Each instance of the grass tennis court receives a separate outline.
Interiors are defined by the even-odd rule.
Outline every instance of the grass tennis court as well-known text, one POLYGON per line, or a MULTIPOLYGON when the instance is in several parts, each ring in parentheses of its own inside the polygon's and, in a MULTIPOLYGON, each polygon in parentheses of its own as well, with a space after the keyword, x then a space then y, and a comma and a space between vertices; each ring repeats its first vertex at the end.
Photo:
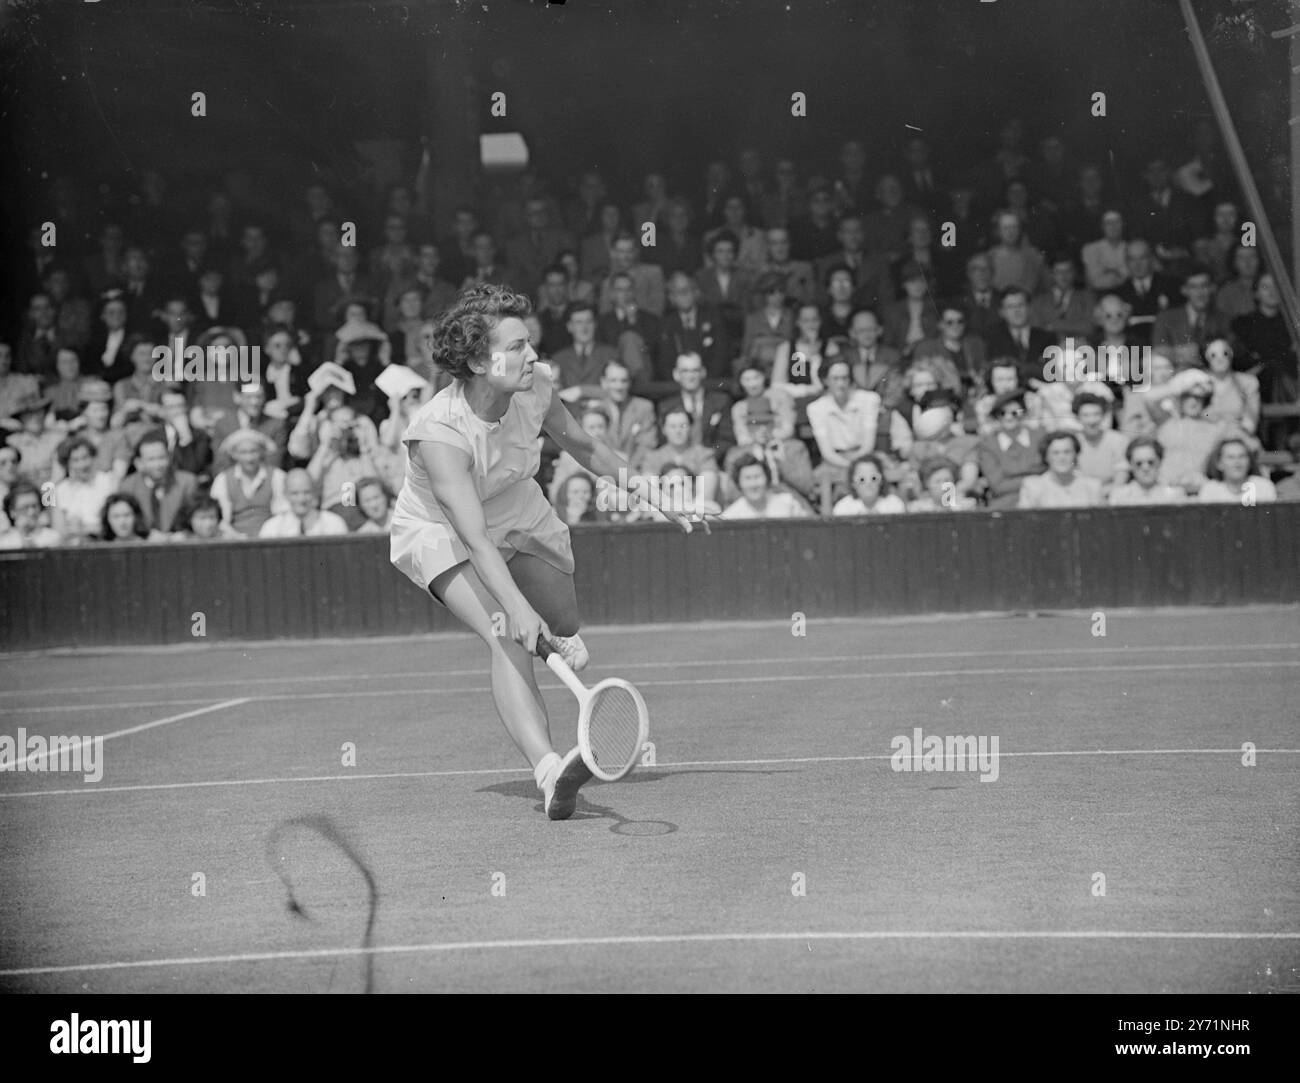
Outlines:
MULTIPOLYGON (((797 638, 788 623, 585 629, 594 662, 582 677, 626 676, 647 696, 656 761, 618 784, 588 787, 572 821, 548 822, 532 779, 490 707, 482 648, 467 636, 8 656, 0 661, 2 734, 106 735, 102 782, 56 773, 0 772, 0 989, 17 991, 652 991, 1279 992, 1300 987, 1300 610, 1281 608, 1107 612, 1106 638, 1093 637, 1091 613, 816 622, 797 638), (892 771, 892 738, 924 733, 999 737, 999 775, 892 771), (1255 767, 1241 764, 1246 741, 1258 748, 1255 767), (290 913, 285 875, 306 918, 290 913)), ((573 698, 539 665, 558 747, 572 744, 573 698)))

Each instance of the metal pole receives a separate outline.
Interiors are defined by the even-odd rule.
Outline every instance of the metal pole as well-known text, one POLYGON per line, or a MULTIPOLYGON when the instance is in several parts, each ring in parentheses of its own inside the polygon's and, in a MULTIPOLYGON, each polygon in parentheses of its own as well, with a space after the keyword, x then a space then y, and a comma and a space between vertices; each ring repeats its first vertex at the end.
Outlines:
MULTIPOLYGON (((1257 238, 1263 250, 1265 264, 1273 274, 1278 284, 1283 315, 1296 353, 1300 357, 1300 308, 1288 273, 1239 139, 1190 0, 1179 0, 1195 56, 1230 159, 1253 219, 1257 226, 1257 238)), ((1295 138, 1293 133, 1293 156, 1295 138)), ((1293 185, 1296 180, 1293 170, 1293 185)))

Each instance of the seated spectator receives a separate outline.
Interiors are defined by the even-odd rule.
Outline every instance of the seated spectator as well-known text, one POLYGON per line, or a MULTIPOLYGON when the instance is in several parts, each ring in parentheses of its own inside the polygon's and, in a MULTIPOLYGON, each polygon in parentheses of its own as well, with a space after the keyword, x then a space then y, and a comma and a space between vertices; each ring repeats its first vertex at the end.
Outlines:
POLYGON ((159 421, 163 415, 159 405, 163 389, 170 385, 153 379, 154 357, 154 342, 143 336, 133 335, 124 348, 133 370, 132 375, 113 384, 114 411, 111 426, 118 429, 131 422, 159 421))
POLYGON ((1085 476, 1077 470, 1080 445, 1079 438, 1072 432, 1058 431, 1045 434, 1041 443, 1042 461, 1047 470, 1042 474, 1024 476, 1019 493, 1018 508, 1031 509, 1099 506, 1104 503, 1101 483, 1097 479, 1085 476))
POLYGON ((598 319, 596 329, 596 341, 617 346, 620 356, 636 362, 632 367, 632 378, 639 382, 649 378, 660 343, 662 330, 660 317, 641 311, 636 305, 632 276, 625 271, 610 276, 614 307, 598 319))
POLYGON ((974 498, 961 495, 956 485, 954 467, 949 459, 938 457, 924 461, 919 469, 923 493, 907 505, 910 512, 951 511, 972 509, 977 506, 974 498))
POLYGON ((916 498, 923 483, 921 475, 923 464, 939 459, 947 461, 958 479, 958 495, 964 498, 976 492, 979 484, 979 468, 977 458, 979 436, 965 434, 961 420, 962 400, 953 390, 943 387, 925 393, 920 402, 920 411, 913 428, 913 441, 906 455, 900 486, 908 497, 916 498))
POLYGON ((1086 244, 1082 247, 1081 256, 1084 265, 1086 286, 1100 296, 1119 288, 1127 281, 1128 273, 1124 235, 1124 221, 1122 213, 1116 209, 1107 209, 1101 217, 1102 237, 1086 244))
POLYGON ((47 425, 50 400, 39 393, 15 404, 15 416, 21 425, 21 429, 9 435, 6 442, 21 451, 24 477, 29 481, 39 486, 52 479, 56 460, 56 451, 63 437, 63 432, 47 425))
POLYGON ((356 492, 358 505, 365 517, 365 521, 355 531, 359 534, 390 534, 394 499, 392 493, 380 478, 370 477, 357 482, 356 492))
POLYGON ((329 409, 326 419, 320 422, 317 437, 317 447, 306 468, 309 477, 319 488, 320 504, 345 521, 350 530, 362 525, 363 517, 355 502, 356 483, 363 478, 378 475, 380 471, 373 455, 378 445, 374 426, 360 423, 369 419, 358 417, 356 410, 347 402, 329 409))
POLYGON ((418 371, 426 362, 423 328, 428 320, 423 314, 424 289, 417 285, 410 285, 397 294, 396 313, 388 329, 392 363, 402 364, 418 371))
POLYGON ((738 192, 733 192, 724 199, 722 207, 722 225, 704 234, 703 243, 704 251, 711 254, 714 239, 725 231, 730 233, 736 240, 736 268, 748 276, 752 282, 759 273, 767 257, 765 236, 763 231, 750 223, 751 211, 748 200, 738 192))
POLYGON ((1128 474, 1126 453, 1129 440, 1111 427, 1110 402, 1098 391, 1082 391, 1073 397, 1072 410, 1080 428, 1080 445, 1078 469, 1083 476, 1093 478, 1101 484, 1103 495, 1107 495, 1113 486, 1123 484, 1128 474))
POLYGON ((980 471, 987 484, 988 503, 991 508, 1005 509, 1019 506, 1020 489, 1025 478, 1041 474, 1045 468, 1039 443, 1025 425, 1025 389, 1017 388, 997 396, 989 409, 990 417, 998 423, 997 431, 981 438, 976 455, 980 471))
POLYGON ((816 299, 816 286, 812 264, 804 260, 792 260, 790 230, 784 226, 770 224, 765 234, 767 258, 758 270, 759 281, 756 285, 751 301, 751 307, 758 308, 767 300, 761 279, 767 275, 776 275, 781 277, 784 297, 796 305, 810 303, 816 299))
POLYGON ((1164 446, 1153 436, 1145 435, 1132 438, 1126 449, 1126 458, 1132 480, 1115 486, 1110 491, 1108 501, 1111 506, 1184 503, 1186 495, 1182 489, 1162 483, 1159 476, 1164 456, 1164 446))
MULTIPOLYGON (((548 498, 554 504, 559 487, 571 476, 578 473, 586 474, 592 477, 594 483, 594 476, 566 451, 562 451, 554 463, 551 481, 548 490, 548 498)), ((607 439, 609 419, 607 414, 600 404, 592 404, 582 411, 580 422, 583 431, 598 441, 603 443, 607 439)))
POLYGON ((836 349, 823 333, 823 320, 820 310, 814 305, 805 305, 800 308, 796 316, 794 334, 790 340, 779 345, 775 351, 771 385, 797 400, 818 397, 824 390, 822 371, 827 361, 835 355, 836 349))
POLYGON ((956 302, 961 305, 967 316, 967 326, 970 333, 988 342, 991 335, 1001 327, 1002 323, 999 308, 999 297, 992 285, 992 266, 986 254, 980 252, 970 257, 966 264, 967 282, 956 302))
POLYGON ((1291 502, 1300 501, 1300 434, 1293 434, 1288 441, 1288 448, 1291 460, 1288 469, 1289 473, 1275 485, 1278 500, 1291 502))
POLYGON ((851 296, 852 305, 872 308, 878 311, 894 298, 894 286, 890 272, 890 263, 896 252, 868 250, 863 217, 851 210, 841 218, 835 232, 839 248, 816 260, 814 266, 817 279, 825 291, 829 289, 832 269, 847 268, 851 274, 853 289, 851 296))
POLYGON ((65 477, 55 485, 52 509, 52 526, 70 544, 75 544, 95 536, 99 532, 104 502, 116 490, 116 480, 113 475, 96 469, 96 449, 91 442, 80 436, 70 436, 61 442, 56 453, 65 477))
POLYGON ((741 356, 744 362, 758 362, 769 374, 772 369, 777 348, 783 343, 791 341, 794 331, 793 315, 787 305, 785 278, 780 273, 767 272, 756 283, 754 293, 762 298, 762 307, 746 315, 741 346, 741 356))
POLYGON ((162 427, 166 437, 175 468, 192 474, 201 479, 207 479, 212 463, 211 439, 206 432, 192 427, 190 407, 184 392, 178 387, 169 387, 163 393, 159 404, 162 411, 162 427))
POLYGON ((822 334, 828 341, 847 338, 851 317, 857 307, 854 298, 853 274, 847 267, 836 265, 828 269, 824 277, 825 303, 822 309, 822 334))
POLYGON ((933 227, 926 213, 917 212, 910 218, 904 249, 894 262, 891 269, 894 281, 901 281, 902 271, 910 264, 915 264, 924 274, 928 295, 932 297, 947 297, 958 284, 951 264, 950 249, 944 249, 934 243, 933 227))
POLYGON ((1239 245, 1230 254, 1229 263, 1233 277, 1218 288, 1215 298, 1215 311, 1230 324, 1238 317, 1253 312, 1256 306, 1255 297, 1256 286, 1261 267, 1261 261, 1258 247, 1239 245))
MULTIPOLYGON (((872 253, 881 253, 890 261, 900 258, 907 244, 907 236, 909 224, 919 211, 904 202, 904 189, 898 177, 891 173, 885 173, 880 176, 876 183, 874 193, 877 206, 862 218, 862 227, 865 250, 872 253)), ((884 302, 888 297, 881 296, 878 301, 884 302)))
POLYGON ((1045 329, 1031 325, 1029 314, 1029 293, 1018 287, 1010 287, 1002 294, 1000 306, 1001 325, 987 336, 986 344, 990 355, 996 357, 1011 357, 1016 360, 1022 386, 1033 387, 1033 383, 1043 379, 1045 350, 1055 344, 1055 337, 1045 329))
POLYGON ((1240 371, 1258 375, 1263 401, 1276 404, 1295 403, 1300 395, 1300 381, 1297 377, 1297 356, 1289 336, 1281 310, 1281 297, 1277 281, 1271 273, 1265 272, 1258 277, 1255 294, 1256 310, 1234 319, 1231 329, 1239 348, 1233 365, 1240 371))
POLYGON ((695 504, 714 504, 718 486, 717 464, 714 451, 692 438, 692 415, 679 406, 664 414, 661 421, 664 444, 642 456, 641 473, 652 478, 663 478, 672 466, 683 467, 695 487, 695 504))
POLYGON ((1213 394, 1212 384, 1198 374, 1196 381, 1185 385, 1178 395, 1179 415, 1164 422, 1157 430, 1157 436, 1166 453, 1160 471, 1160 482, 1181 487, 1190 494, 1196 494, 1206 479, 1205 470, 1211 452, 1219 441, 1237 434, 1225 422, 1212 420, 1204 415, 1213 394))
POLYGON ((653 404, 647 399, 631 394, 632 381, 629 369, 618 360, 607 363, 601 377, 602 405, 609 420, 606 440, 608 445, 626 457, 634 471, 638 469, 645 454, 656 446, 658 439, 658 428, 653 404))
POLYGON ((690 353, 679 356, 673 375, 679 392, 661 400, 658 410, 661 425, 665 422, 669 413, 678 410, 684 411, 690 419, 692 441, 710 449, 716 458, 722 458, 735 441, 731 420, 731 401, 729 396, 721 392, 706 390, 704 386, 704 366, 698 354, 690 353))
POLYGON ((808 403, 808 419, 822 460, 815 472, 818 481, 833 484, 842 481, 854 461, 876 449, 883 400, 876 393, 853 387, 850 363, 842 358, 835 358, 824 365, 826 393, 808 403))
POLYGON ((1212 397, 1206 416, 1226 423, 1239 429, 1248 435, 1254 435, 1258 430, 1261 412, 1259 379, 1249 373, 1236 371, 1234 367, 1234 349, 1227 339, 1217 338, 1207 344, 1204 353, 1212 382, 1212 397))
POLYGON ((763 392, 763 385, 757 381, 762 371, 751 367, 742 376, 751 390, 759 391, 733 406, 733 418, 739 413, 743 435, 736 446, 727 451, 723 469, 733 476, 735 463, 743 454, 765 463, 769 470, 769 482, 774 489, 788 487, 805 496, 812 496, 817 485, 808 449, 800 440, 793 438, 793 407, 787 403, 782 421, 763 392))
POLYGON ((716 233, 706 247, 710 263, 696 275, 701 301, 719 312, 731 342, 739 341, 743 335, 744 320, 755 281, 752 273, 741 268, 737 261, 738 239, 730 230, 724 229, 716 233))
POLYGON ((14 353, 11 345, 7 342, 0 341, 0 432, 18 432, 22 427, 15 414, 18 403, 39 398, 40 387, 38 379, 34 375, 13 372, 14 353))
POLYGON ((1164 310, 1156 316, 1152 338, 1153 349, 1171 353, 1176 367, 1187 367, 1198 363, 1203 349, 1213 339, 1225 336, 1228 332, 1228 323, 1210 306, 1213 295, 1213 283, 1209 270, 1194 267, 1184 278, 1180 289, 1186 304, 1164 310))
POLYGON ((617 351, 611 345, 596 341, 597 322, 596 309, 589 303, 580 302, 570 305, 566 328, 570 338, 570 343, 552 356, 552 367, 558 371, 558 381, 564 386, 559 397, 566 402, 575 404, 583 400, 601 397, 600 379, 606 365, 619 359, 617 351))
POLYGON ((563 522, 571 526, 580 523, 598 522, 606 520, 604 514, 598 509, 595 494, 595 484, 591 476, 585 473, 572 473, 556 489, 553 501, 557 513, 563 522))
POLYGON ((663 316, 665 306, 665 287, 663 270, 655 264, 644 264, 640 262, 641 247, 637 239, 628 233, 617 238, 611 250, 611 274, 602 280, 599 295, 599 311, 604 314, 614 308, 612 276, 617 273, 625 273, 631 276, 634 285, 633 294, 637 307, 657 317, 663 316))
MULTIPOLYGON (((106 501, 103 509, 99 539, 107 543, 137 543, 152 539, 138 500, 130 494, 120 491, 111 495, 106 501)), ((157 539, 162 540, 163 536, 159 531, 157 539)))
POLYGON ((1026 298, 1033 297, 1042 289, 1046 279, 1043 254, 1025 239, 1023 222, 1015 212, 1003 211, 997 215, 994 224, 997 240, 986 253, 991 265, 993 289, 1005 292, 1013 288, 1022 292, 1026 298))
POLYGON ((774 492, 771 487, 771 473, 765 462, 748 455, 741 455, 733 465, 734 484, 741 495, 721 512, 724 519, 768 519, 809 517, 811 513, 801 500, 790 491, 774 492))
POLYGON ((344 535, 348 533, 348 525, 344 519, 328 510, 319 510, 316 485, 305 469, 295 469, 288 472, 285 485, 285 495, 289 506, 288 510, 278 513, 264 523, 259 532, 260 538, 282 538, 344 535))
MULTIPOLYGON (((262 352, 265 356, 262 378, 266 416, 288 423, 301 407, 308 387, 306 367, 303 362, 302 348, 293 330, 286 326, 268 325, 263 342, 262 352)), ((247 408, 237 403, 236 416, 229 421, 223 421, 213 428, 216 434, 221 432, 221 425, 233 423, 238 427, 238 410, 247 408)))
POLYGON ((1159 313, 1176 307, 1179 302, 1179 284, 1177 279, 1156 270, 1155 255, 1150 244, 1145 240, 1136 237, 1126 245, 1126 264, 1129 279, 1114 292, 1129 306, 1128 331, 1140 345, 1150 345, 1153 328, 1159 313))
POLYGON ((199 496, 191 505, 183 519, 182 532, 182 539, 196 541, 237 540, 246 537, 223 520, 223 510, 219 502, 211 496, 199 496))
POLYGON ((284 491, 286 476, 282 470, 273 465, 276 447, 273 441, 262 432, 252 429, 240 429, 228 435, 223 442, 220 451, 222 460, 232 464, 216 474, 211 487, 211 495, 219 504, 224 522, 236 534, 246 537, 256 537, 265 521, 288 508, 284 491))
POLYGON ((885 306, 883 312, 884 334, 886 343, 901 351, 905 357, 910 356, 918 343, 936 337, 939 331, 939 313, 929 289, 924 270, 919 265, 910 262, 901 269, 904 298, 885 306))
POLYGON ((284 418, 268 416, 265 386, 258 383, 250 383, 241 386, 234 397, 234 409, 216 422, 212 435, 212 444, 216 446, 217 452, 211 464, 214 475, 228 468, 233 460, 221 454, 220 448, 231 434, 241 430, 252 429, 267 437, 273 448, 268 454, 267 463, 274 468, 280 466, 287 447, 288 427, 284 418))
MULTIPOLYGON (((13 486, 21 480, 20 468, 21 454, 18 449, 4 445, 0 445, 0 505, 13 486)), ((0 530, 6 530, 11 526, 7 517, 0 509, 0 530)))
POLYGON ((693 228, 691 207, 684 199, 676 198, 669 201, 668 208, 664 213, 663 226, 658 232, 656 245, 647 249, 647 260, 660 267, 665 280, 678 273, 684 274, 693 281, 695 274, 703 265, 703 251, 698 237, 693 228))
POLYGON ((677 272, 670 277, 667 288, 671 310, 662 321, 661 341, 652 381, 645 384, 641 393, 656 400, 676 392, 668 365, 675 365, 677 359, 684 354, 697 354, 702 358, 710 389, 721 390, 731 378, 732 348, 723 320, 717 310, 699 303, 699 288, 693 277, 677 272))
MULTIPOLYGON (((988 369, 989 392, 976 400, 975 409, 977 424, 977 432, 981 435, 988 435, 1000 431, 1000 423, 991 416, 992 404, 1002 395, 1014 390, 1018 387, 1018 367, 1013 358, 996 358, 988 369)), ((1028 411, 1024 423, 1031 428, 1036 428, 1036 419, 1032 413, 1028 411)), ((1026 395, 1026 404, 1028 410, 1028 395, 1026 395)))
POLYGON ((954 372, 961 383, 952 389, 959 392, 964 402, 976 400, 986 392, 987 368, 987 352, 984 340, 968 332, 966 314, 958 304, 950 303, 939 306, 938 334, 916 344, 913 356, 938 359, 942 360, 944 370, 954 372))
POLYGON ((757 442, 749 430, 749 417, 759 413, 775 439, 786 440, 795 437, 795 413, 793 401, 784 393, 771 387, 767 372, 760 363, 748 363, 740 370, 738 378, 743 397, 732 405, 731 413, 733 433, 738 447, 747 448, 757 442))
POLYGON ((897 495, 889 491, 885 476, 885 464, 876 454, 866 454, 854 460, 847 471, 849 494, 839 499, 833 507, 833 515, 837 517, 904 513, 907 507, 897 495))
POLYGON ((3 506, 5 517, 11 525, 0 536, 0 549, 48 548, 62 545, 62 540, 57 531, 41 523, 43 505, 40 491, 35 484, 20 480, 13 484, 4 497, 3 506))
POLYGON ((1178 416, 1177 394, 1170 391, 1169 385, 1174 376, 1174 366, 1172 360, 1160 353, 1152 353, 1150 364, 1150 386, 1145 390, 1132 390, 1126 395, 1119 430, 1127 436, 1153 436, 1161 424, 1172 417, 1178 416))
POLYGON ((1215 203, 1213 213, 1213 232, 1195 239, 1192 246, 1193 257, 1197 263, 1209 269, 1216 283, 1225 281, 1231 273, 1229 259, 1233 251, 1239 246, 1241 238, 1240 215, 1236 204, 1226 199, 1215 203))
POLYGON ((68 422, 77 416, 80 411, 80 397, 84 379, 81 373, 81 362, 76 350, 68 347, 61 347, 57 352, 55 360, 57 379, 46 388, 55 420, 59 422, 68 422))
POLYGON ((155 429, 145 433, 137 443, 134 461, 135 471, 122 482, 120 492, 130 495, 137 501, 146 528, 151 534, 169 535, 178 530, 181 512, 193 501, 197 491, 197 480, 194 474, 174 468, 166 434, 162 429, 155 429))
POLYGON ((597 207, 598 229, 582 238, 580 244, 580 264, 583 276, 589 280, 598 281, 609 274, 612 248, 617 238, 628 230, 619 203, 606 199, 597 207))
POLYGON ((1197 498, 1200 503, 1230 503, 1246 506, 1277 501, 1277 493, 1272 482, 1259 473, 1255 453, 1245 440, 1238 437, 1229 437, 1218 442, 1208 456, 1206 470, 1207 480, 1200 487, 1197 498))
POLYGON ((95 450, 95 471, 109 472, 119 484, 129 469, 132 456, 130 443, 124 430, 110 428, 112 392, 108 384, 102 380, 92 379, 82 383, 81 413, 70 421, 67 427, 70 435, 77 435, 87 440, 95 450))
POLYGON ((1076 283, 1077 270, 1073 257, 1067 252, 1054 254, 1051 261, 1048 287, 1031 302, 1029 316, 1031 326, 1041 327, 1059 339, 1073 338, 1083 345, 1093 333, 1095 300, 1091 290, 1079 288, 1076 283))
POLYGON ((352 375, 356 389, 349 404, 358 415, 363 415, 377 426, 386 415, 387 405, 384 395, 375 387, 375 379, 391 361, 391 344, 382 330, 374 323, 365 322, 342 326, 336 333, 338 345, 334 360, 352 375))

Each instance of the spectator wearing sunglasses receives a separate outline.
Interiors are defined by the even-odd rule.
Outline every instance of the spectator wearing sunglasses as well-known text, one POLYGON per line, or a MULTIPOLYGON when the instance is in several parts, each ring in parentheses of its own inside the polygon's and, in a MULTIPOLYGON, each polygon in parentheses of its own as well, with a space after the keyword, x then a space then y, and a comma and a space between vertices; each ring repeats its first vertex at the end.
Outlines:
POLYGON ((998 424, 997 430, 982 438, 977 450, 977 462, 988 487, 989 507, 997 509, 1008 509, 1018 507, 1021 487, 1025 478, 1042 474, 1046 468, 1039 450, 1039 443, 1025 425, 1025 388, 1016 388, 997 397, 988 413, 998 424))
POLYGON ((1132 439, 1127 446, 1126 454, 1131 480, 1112 489, 1108 501, 1111 506, 1124 506, 1184 503, 1187 497, 1182 489, 1162 482, 1159 477, 1165 453, 1163 445, 1153 436, 1143 435, 1132 439))

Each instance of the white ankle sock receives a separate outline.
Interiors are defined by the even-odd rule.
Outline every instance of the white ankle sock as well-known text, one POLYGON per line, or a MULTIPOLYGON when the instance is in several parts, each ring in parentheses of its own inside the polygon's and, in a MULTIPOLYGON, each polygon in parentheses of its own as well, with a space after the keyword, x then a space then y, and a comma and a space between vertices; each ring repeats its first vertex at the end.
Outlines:
POLYGON ((561 756, 553 750, 541 759, 534 769, 534 775, 537 787, 543 789, 547 778, 553 771, 557 769, 562 760, 561 756))

